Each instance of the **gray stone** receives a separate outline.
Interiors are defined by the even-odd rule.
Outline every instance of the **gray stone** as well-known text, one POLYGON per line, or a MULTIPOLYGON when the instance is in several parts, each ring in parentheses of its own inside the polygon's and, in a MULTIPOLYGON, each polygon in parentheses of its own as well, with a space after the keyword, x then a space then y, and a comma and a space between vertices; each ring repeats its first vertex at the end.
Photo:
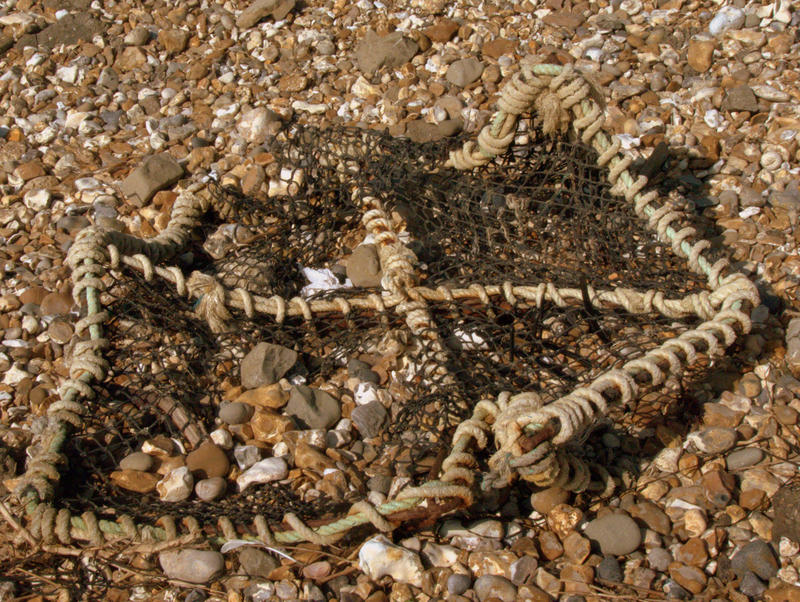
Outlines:
POLYGON ((276 383, 294 366, 298 358, 297 351, 278 345, 262 342, 254 347, 243 359, 240 366, 242 386, 246 389, 252 389, 262 386, 276 383))
POLYGON ((626 514, 616 513, 602 516, 591 521, 585 529, 585 535, 599 545, 601 550, 604 555, 608 554, 616 556, 629 554, 637 549, 641 543, 641 535, 640 528, 632 518, 626 514))
POLYGON ((92 224, 87 217, 80 215, 65 215, 57 220, 56 225, 57 230, 70 234, 74 234, 92 224))
POLYGON ((726 466, 729 471, 737 470, 755 465, 762 461, 764 457, 764 452, 760 448, 754 447, 747 447, 731 451, 726 457, 726 466))
POLYGON ((471 587, 472 580, 469 575, 458 573, 454 573, 447 578, 447 589, 450 594, 456 595, 460 595, 467 591, 471 587))
POLYGON ((336 51, 336 46, 334 42, 328 39, 323 39, 318 42, 316 46, 317 53, 323 56, 328 56, 334 54, 336 51))
POLYGON ((739 591, 743 594, 753 599, 761 599, 763 594, 767 588, 765 584, 759 579, 757 575, 750 571, 748 571, 741 579, 739 587, 739 591))
POLYGON ((349 376, 352 377, 357 378, 363 382, 369 382, 375 384, 379 384, 380 378, 378 374, 372 370, 369 364, 357 359, 350 359, 347 366, 349 376))
POLYGON ((278 4, 272 12, 272 16, 276 21, 280 21, 286 18, 291 11, 295 5, 295 0, 279 0, 278 4))
POLYGON ((650 567, 661 572, 667 572, 669 565, 673 560, 673 558, 669 551, 663 548, 657 547, 648 551, 647 558, 650 567))
POLYGON ((224 559, 221 553, 214 551, 190 549, 164 551, 159 554, 159 562, 167 577, 191 583, 201 584, 207 583, 224 569, 224 559))
POLYGON ((800 483, 794 482, 789 482, 780 487, 773 498, 773 507, 775 518, 773 524, 773 541, 779 542, 781 537, 786 537, 796 542, 800 543, 800 483))
POLYGON ((22 35, 17 42, 17 48, 21 49, 27 46, 38 46, 49 50, 61 44, 68 45, 76 44, 80 41, 91 41, 94 36, 104 31, 105 27, 103 23, 85 13, 85 12, 67 15, 35 34, 22 35))
POLYGON ((465 87, 479 79, 484 69, 484 64, 475 57, 471 57, 455 61, 449 67, 446 74, 447 81, 459 87, 465 87))
POLYGON ((386 495, 390 490, 392 482, 392 477, 385 475, 376 475, 369 478, 367 482, 367 486, 370 491, 375 491, 386 495))
POLYGON ((380 262, 375 244, 363 244, 356 247, 347 262, 346 267, 346 275, 356 287, 372 288, 381 286, 381 280, 382 274, 380 262))
POLYGON ((363 438, 371 438, 377 436, 383 432, 388 418, 388 413, 382 404, 379 401, 375 400, 366 404, 355 407, 351 414, 351 420, 361 434, 363 438))
POLYGON ((304 385, 292 386, 289 400, 284 409, 286 415, 294 417, 302 429, 327 429, 334 425, 341 417, 341 411, 340 402, 329 394, 318 389, 312 389, 304 385))
POLYGON ((687 437, 687 441, 693 443, 699 452, 710 455, 714 455, 723 453, 729 450, 735 445, 737 438, 737 433, 735 429, 728 427, 722 427, 712 426, 690 433, 687 437))
POLYGON ((248 575, 252 577, 257 577, 268 578, 271 572, 280 565, 278 561, 273 557, 264 551, 253 546, 245 546, 239 552, 238 557, 243 571, 248 575))
POLYGON ((752 89, 747 84, 730 89, 727 93, 721 104, 721 110, 726 111, 746 111, 752 113, 758 112, 758 101, 752 89))
POLYGON ((796 210, 800 207, 800 199, 797 195, 784 191, 773 191, 769 197, 769 202, 772 207, 781 208, 787 211, 796 210))
POLYGON ((747 572, 752 572, 762 579, 767 580, 776 575, 779 567, 773 549, 765 542, 760 540, 756 540, 746 544, 735 554, 731 560, 731 568, 738 578, 742 580, 747 572))
POLYGON ((762 194, 751 187, 747 186, 743 186, 739 195, 740 208, 759 207, 764 207, 766 200, 762 194))
POLYGON ((123 39, 124 43, 129 46, 141 46, 147 44, 150 40, 150 32, 146 26, 140 25, 131 30, 123 39))
POLYGON ((621 583, 624 576, 622 569, 618 560, 613 556, 605 556, 596 569, 596 575, 599 579, 615 583, 621 583))
POLYGON ((355 51, 355 56, 359 69, 365 73, 372 73, 383 67, 394 68, 402 66, 417 54, 419 47, 417 43, 410 39, 403 36, 402 32, 394 32, 382 37, 373 31, 369 29, 355 51))
POLYGON ((688 599, 692 598, 692 594, 675 581, 671 579, 669 579, 664 583, 663 590, 668 599, 688 600, 688 599))
POLYGON ((223 404, 219 411, 219 418, 227 424, 232 425, 242 424, 248 420, 252 414, 252 407, 245 403, 241 402, 231 402, 223 404))
POLYGON ((144 472, 148 472, 153 466, 154 461, 153 457, 143 452, 133 452, 121 460, 119 464, 120 469, 125 470, 135 470, 144 472))
POLYGON ((534 556, 528 555, 524 555, 510 565, 510 570, 509 572, 512 583, 518 586, 527 583, 531 583, 538 567, 538 561, 534 556))
POLYGON ((483 575, 475 580, 473 588, 479 599, 482 602, 486 600, 495 599, 505 602, 515 602, 517 594, 517 588, 507 579, 503 577, 494 575, 483 575))
POLYGON ((413 141, 420 143, 432 142, 452 136, 458 133, 463 126, 463 120, 459 118, 445 120, 437 124, 427 122, 423 120, 415 120, 407 122, 405 135, 413 141))
POLYGON ((119 85, 120 78, 116 71, 111 67, 107 67, 102 70, 97 81, 97 85, 106 88, 111 91, 116 91, 119 85))
POLYGON ((157 154, 149 157, 124 180, 120 187, 122 193, 135 204, 142 206, 150 201, 155 193, 176 183, 183 175, 184 171, 182 166, 168 154, 157 154))
POLYGON ((211 477, 213 478, 203 479, 197 482, 195 486, 195 493, 200 500, 208 502, 216 500, 223 495, 226 489, 226 482, 224 478, 220 477, 211 477))
POLYGON ((663 141, 658 143, 649 156, 639 168, 639 173, 649 178, 651 178, 660 172, 669 157, 669 146, 663 141))
POLYGON ((239 29, 246 29, 252 27, 262 19, 266 17, 272 13, 278 5, 278 0, 256 0, 246 8, 237 19, 236 24, 239 29))

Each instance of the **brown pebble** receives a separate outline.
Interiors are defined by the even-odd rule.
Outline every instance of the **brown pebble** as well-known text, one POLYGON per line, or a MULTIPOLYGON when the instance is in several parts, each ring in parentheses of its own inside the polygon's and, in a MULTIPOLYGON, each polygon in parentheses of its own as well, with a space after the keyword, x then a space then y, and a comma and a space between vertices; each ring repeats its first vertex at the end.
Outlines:
POLYGON ((548 560, 554 560, 562 556, 564 549, 561 543, 556 535, 550 531, 543 531, 539 537, 539 546, 542 553, 548 560))
POLYGON ((250 421, 250 427, 252 428, 253 438, 259 441, 273 444, 277 443, 281 440, 284 433, 295 428, 293 420, 289 417, 265 410, 257 410, 253 415, 250 421))
POLYGON ((498 38, 485 43, 482 48, 482 54, 496 59, 508 54, 513 54, 515 49, 515 44, 510 40, 503 38, 498 38))
POLYGON ((689 41, 687 61, 692 68, 701 73, 707 71, 711 66, 713 53, 716 46, 716 42, 713 38, 701 37, 696 37, 689 41))
POLYGON ((41 304, 43 300, 50 292, 40 286, 30 286, 18 295, 19 303, 22 305, 29 303, 37 304, 41 304))
POLYGON ((560 577, 564 585, 564 589, 565 593, 589 594, 592 590, 588 586, 594 582, 594 569, 589 566, 585 565, 565 564, 561 571, 560 577))
POLYGON ((739 506, 748 510, 754 510, 761 507, 764 503, 766 498, 766 494, 763 490, 757 489, 747 489, 749 490, 742 491, 739 497, 739 506))
POLYGON ((691 538, 684 544, 678 547, 675 557, 678 561, 688 565, 699 567, 703 567, 708 559, 708 555, 705 542, 699 538, 691 538))
POLYGON ((275 384, 267 385, 246 391, 236 397, 235 401, 245 403, 251 406, 270 409, 277 409, 283 407, 287 402, 289 397, 288 393, 284 392, 279 384, 275 384))
POLYGON ((122 470, 112 472, 110 477, 114 484, 124 489, 138 493, 149 493, 154 491, 159 480, 159 476, 154 474, 135 470, 122 470))
POLYGON ((70 324, 61 320, 55 320, 48 325, 47 333, 51 340, 59 344, 67 344, 73 335, 73 329, 70 324))
POLYGON ((782 425, 789 426, 793 426, 797 424, 798 420, 798 412, 792 407, 785 405, 775 405, 773 409, 776 418, 782 425))
POLYGON ((69 313, 74 304, 73 298, 69 295, 60 293, 49 293, 41 301, 40 307, 42 315, 64 315, 69 313))
POLYGON ((432 26, 425 29, 424 34, 433 42, 443 43, 448 41, 455 35, 459 28, 459 24, 454 21, 447 19, 441 19, 432 26))
POLYGON ((704 572, 700 569, 694 566, 688 566, 675 562, 670 564, 669 573, 671 578, 687 590, 694 594, 700 594, 706 586, 707 578, 704 572))
POLYGON ((588 539, 585 538, 575 531, 571 531, 563 541, 563 547, 565 556, 574 563, 580 565, 586 560, 591 552, 591 545, 588 539))
POLYGON ((186 465, 192 473, 202 479, 226 476, 230 467, 230 463, 228 458, 224 451, 211 441, 207 440, 201 444, 198 448, 190 453, 186 457, 186 465))

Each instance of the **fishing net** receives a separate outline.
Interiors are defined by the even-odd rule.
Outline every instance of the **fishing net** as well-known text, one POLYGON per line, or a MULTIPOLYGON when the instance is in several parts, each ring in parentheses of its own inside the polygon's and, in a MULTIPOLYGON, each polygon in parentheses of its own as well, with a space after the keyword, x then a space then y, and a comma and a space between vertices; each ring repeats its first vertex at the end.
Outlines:
POLYGON ((619 154, 619 143, 602 133, 599 101, 591 84, 572 68, 529 64, 507 85, 496 117, 475 142, 419 144, 366 130, 289 125, 268 143, 269 194, 249 197, 227 179, 197 181, 185 187, 174 203, 170 225, 151 241, 93 227, 82 232, 70 253, 76 297, 85 309, 71 348, 70 378, 49 410, 50 422, 33 447, 20 495, 31 515, 31 532, 48 541, 195 541, 209 524, 218 540, 255 536, 265 541, 331 543, 363 523, 385 531, 472 504, 508 487, 560 485, 576 491, 608 492, 616 482, 601 460, 575 446, 601 417, 619 418, 644 400, 649 409, 676 399, 686 379, 701 378, 711 359, 750 327, 745 309, 758 301, 752 284, 729 267, 675 208, 629 171, 630 159, 619 154), (211 438, 225 448, 220 430, 229 432, 227 492, 218 500, 163 501, 156 490, 144 494, 119 485, 121 459, 160 440, 163 466, 211 438), (263 342, 297 354, 270 390, 282 399, 271 408, 257 407, 247 423, 230 426, 219 421, 220 408, 245 393, 243 359, 263 342), (276 479, 243 487, 241 479, 251 468, 236 463, 231 445, 256 447, 259 457, 283 456, 288 471, 276 479), (293 400, 303 391, 310 406, 334 403, 334 417, 314 426, 293 400))

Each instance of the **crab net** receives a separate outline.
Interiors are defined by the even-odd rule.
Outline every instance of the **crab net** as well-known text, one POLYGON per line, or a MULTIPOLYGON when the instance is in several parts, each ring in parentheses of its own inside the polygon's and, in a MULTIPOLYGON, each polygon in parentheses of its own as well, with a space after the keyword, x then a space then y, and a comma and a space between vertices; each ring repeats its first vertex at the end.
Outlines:
MULTIPOLYGON (((162 524, 149 536, 162 539, 177 536, 161 516, 190 519, 190 525, 220 525, 225 538, 255 534, 252 524, 267 524, 322 544, 367 521, 382 529, 426 517, 420 502, 456 498, 465 509, 513 490, 520 501, 531 488, 557 482, 576 490, 608 492, 628 468, 614 468, 600 448, 585 443, 586 432, 605 415, 632 433, 651 424, 666 407, 686 404, 692 384, 704 380, 712 355, 748 327, 738 308, 753 297, 741 279, 721 276, 719 250, 690 244, 673 208, 655 209, 611 187, 607 157, 577 136, 543 134, 540 121, 529 120, 495 160, 477 158, 469 170, 453 168, 452 151, 463 140, 422 144, 367 130, 289 125, 265 145, 267 194, 249 196, 225 178, 196 185, 190 212, 172 218, 184 228, 167 253, 131 236, 93 230, 104 252, 73 260, 74 279, 95 278, 77 289, 89 324, 72 344, 73 362, 95 341, 102 358, 71 372, 72 386, 84 392, 80 418, 65 415, 57 444, 65 461, 53 491, 37 486, 38 498, 57 499, 60 510, 39 509, 39 520, 81 515, 71 533, 98 540, 100 532, 142 538, 141 524, 162 524), (171 499, 165 484, 192 454, 212 440, 226 491, 202 500, 191 488, 179 499, 171 499), (122 459, 144 449, 155 461, 141 470, 121 469, 122 459), (251 359, 266 348, 275 364, 254 380, 251 359), (77 380, 103 363, 102 378, 77 380), (342 524, 349 512, 365 519, 342 524), (589 473, 602 465, 599 485, 589 473), (243 416, 230 419, 232 402, 243 416), (110 263, 99 276, 95 263, 110 263)), ((206 477, 205 468, 190 467, 195 481, 206 477)), ((52 412, 78 412, 66 401, 52 412)))

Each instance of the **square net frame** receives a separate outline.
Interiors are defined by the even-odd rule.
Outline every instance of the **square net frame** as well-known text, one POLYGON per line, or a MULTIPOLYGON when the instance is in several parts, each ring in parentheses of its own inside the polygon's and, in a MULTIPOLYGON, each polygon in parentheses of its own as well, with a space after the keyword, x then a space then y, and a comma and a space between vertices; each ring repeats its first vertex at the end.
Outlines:
POLYGON ((133 543, 132 551, 149 552, 208 539, 215 543, 245 537, 275 544, 305 541, 329 545, 360 525, 370 524, 382 531, 472 505, 487 490, 506 487, 517 480, 580 491, 593 484, 589 465, 569 452, 567 444, 580 438, 613 405, 625 406, 724 349, 751 328, 747 310, 759 302, 754 284, 713 254, 682 213, 647 188, 647 178, 634 175, 617 139, 603 132, 603 96, 588 78, 572 67, 526 61, 502 90, 497 113, 476 139, 449 153, 443 145, 414 146, 364 132, 321 134, 295 128, 276 144, 276 154, 293 166, 276 201, 256 206, 232 189, 195 182, 184 189, 174 203, 169 225, 155 238, 143 239, 91 226, 80 232, 69 253, 75 300, 85 308, 59 400, 48 407, 47 424, 28 451, 29 461, 16 495, 28 518, 30 532, 45 544, 87 541, 96 546, 133 543), (361 333, 323 351, 312 376, 329 377, 342 353, 356 354, 399 345, 405 360, 398 387, 405 388, 409 403, 395 412, 389 433, 411 449, 429 445, 439 457, 425 474, 410 474, 407 485, 376 506, 361 498, 311 505, 277 484, 213 508, 155 504, 132 516, 103 484, 88 485, 99 504, 69 498, 60 484, 75 466, 69 453, 95 458, 93 467, 111 466, 132 443, 122 428, 101 433, 117 452, 106 455, 81 434, 117 408, 151 423, 130 421, 123 426, 132 431, 156 424, 195 447, 207 434, 191 415, 207 415, 213 404, 188 407, 170 381, 208 386, 202 372, 218 375, 230 370, 244 335, 280 342, 279 330, 288 329, 299 336, 298 348, 305 353, 324 338, 325 323, 331 331, 361 333), (308 296, 298 295, 297 263, 329 262, 343 250, 343 240, 364 230, 375 244, 382 273, 381 290, 339 290, 308 296), (185 333, 186 352, 149 380, 147 389, 125 396, 126 372, 150 359, 148 347, 114 354, 112 340, 122 341, 156 318, 185 333), (263 230, 232 256, 222 255, 186 277, 184 267, 167 263, 198 244, 195 235, 210 210, 220 219, 263 230), (534 191, 525 167, 533 160, 549 179, 546 202, 525 195, 534 191), (142 315, 148 292, 178 307, 174 316, 142 315), (569 145, 573 168, 605 174, 601 181, 565 175, 558 161, 569 145), (427 170, 413 181, 402 175, 409 163, 385 161, 402 149, 427 170), (578 212, 574 200, 582 195, 605 199, 604 213, 578 212), (534 116, 528 144, 515 144, 521 114, 534 116), (610 239, 582 238, 579 229, 606 225, 610 239), (276 246, 274 238, 285 221, 301 225, 276 246), (312 194, 306 186, 317 168, 327 181, 312 194), (205 339, 213 353, 194 357, 195 339, 205 339), (257 510, 265 501, 286 511, 283 516, 257 510), (137 310, 125 312, 125 302, 137 291, 137 310), (630 219, 641 221, 646 227, 630 237, 630 219), (535 237, 534 247, 509 243, 535 237), (447 204, 448 193, 465 201, 460 205, 447 204), (231 332, 231 322, 248 325, 242 332, 231 332), (563 237, 569 223, 575 237, 563 237))

